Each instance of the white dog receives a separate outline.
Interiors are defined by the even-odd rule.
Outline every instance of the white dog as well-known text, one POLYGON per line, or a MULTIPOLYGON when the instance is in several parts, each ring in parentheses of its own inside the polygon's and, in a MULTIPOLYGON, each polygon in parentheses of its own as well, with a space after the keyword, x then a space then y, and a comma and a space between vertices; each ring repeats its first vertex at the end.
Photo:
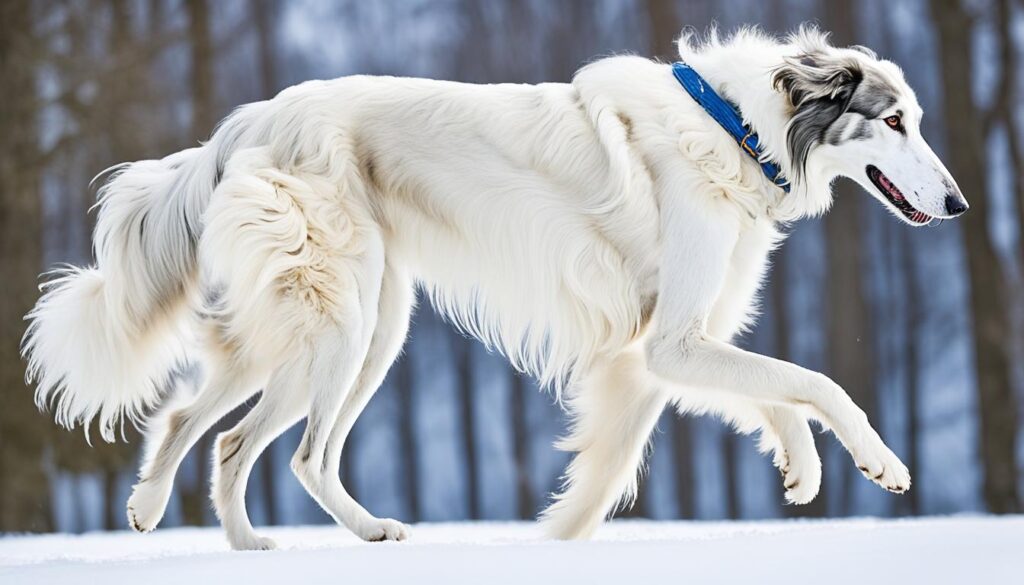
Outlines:
POLYGON ((854 178, 905 222, 916 225, 959 214, 967 207, 954 182, 918 132, 922 111, 898 68, 863 48, 835 49, 814 29, 803 29, 782 42, 746 29, 726 40, 680 41, 681 58, 701 78, 691 96, 668 65, 636 57, 604 58, 578 71, 571 84, 473 85, 429 80, 358 76, 305 83, 233 113, 202 147, 122 166, 103 189, 95 237, 96 267, 62 270, 31 313, 24 348, 40 406, 50 405, 66 427, 98 420, 104 438, 111 440, 120 420, 139 421, 158 403, 172 370, 189 357, 195 331, 208 376, 194 402, 156 418, 139 481, 127 505, 134 528, 149 532, 162 518, 177 467, 192 444, 221 416, 262 389, 262 398, 243 421, 217 439, 212 497, 231 544, 236 549, 266 549, 274 543, 255 534, 243 506, 247 477, 257 456, 284 428, 309 417, 292 468, 307 490, 336 520, 366 540, 404 539, 408 529, 397 521, 373 517, 348 494, 338 478, 339 458, 346 436, 403 346, 418 284, 448 318, 560 393, 575 419, 564 447, 575 452, 562 492, 542 516, 551 536, 587 538, 619 501, 631 501, 651 428, 668 403, 683 411, 714 411, 744 432, 760 431, 762 445, 784 474, 787 501, 803 504, 816 496, 822 473, 807 419, 816 419, 836 433, 866 477, 894 493, 910 488, 907 470, 844 391, 824 375, 736 348, 728 340, 751 322, 769 253, 780 242, 779 224, 826 211, 831 202, 830 183, 838 174, 854 178), (748 127, 743 148, 701 100, 716 94, 732 102, 748 127), (746 141, 756 130, 760 146, 746 141))

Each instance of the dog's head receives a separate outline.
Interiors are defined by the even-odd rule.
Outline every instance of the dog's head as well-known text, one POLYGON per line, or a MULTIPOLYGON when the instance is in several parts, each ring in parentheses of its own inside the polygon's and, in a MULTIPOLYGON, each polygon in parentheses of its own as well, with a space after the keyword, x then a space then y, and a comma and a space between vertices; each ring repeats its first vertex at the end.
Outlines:
POLYGON ((802 44, 800 54, 788 58, 773 74, 774 87, 785 94, 791 107, 791 117, 786 130, 786 141, 794 183, 798 183, 810 170, 849 177, 860 184, 905 222, 915 226, 928 224, 934 218, 953 218, 967 210, 968 205, 950 174, 921 135, 922 110, 898 67, 889 61, 881 60, 871 51, 862 47, 843 49, 831 47, 822 40, 802 44))

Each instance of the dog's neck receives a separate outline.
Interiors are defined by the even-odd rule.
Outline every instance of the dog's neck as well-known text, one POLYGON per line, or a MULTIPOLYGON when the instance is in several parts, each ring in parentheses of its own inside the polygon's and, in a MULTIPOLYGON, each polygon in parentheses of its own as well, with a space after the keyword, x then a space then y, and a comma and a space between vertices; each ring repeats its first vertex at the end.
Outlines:
MULTIPOLYGON (((752 38, 711 48, 698 54, 683 54, 682 58, 704 77, 720 95, 738 107, 746 123, 759 135, 761 148, 766 156, 781 166, 785 177, 795 178, 786 142, 787 124, 792 116, 792 108, 786 96, 773 86, 773 72, 784 63, 784 57, 794 55, 799 51, 796 47, 752 38)), ((836 176, 825 169, 819 169, 811 165, 800 181, 794 181, 790 194, 783 194, 781 190, 774 189, 775 201, 768 201, 770 215, 786 220, 823 213, 831 203, 831 182, 836 176)))

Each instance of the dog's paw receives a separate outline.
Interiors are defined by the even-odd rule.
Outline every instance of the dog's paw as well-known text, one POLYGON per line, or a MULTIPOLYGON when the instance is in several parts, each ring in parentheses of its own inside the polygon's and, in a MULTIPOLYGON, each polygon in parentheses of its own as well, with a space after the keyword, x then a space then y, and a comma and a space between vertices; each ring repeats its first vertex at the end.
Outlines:
POLYGON ((143 481, 135 485, 127 503, 127 516, 129 525, 134 530, 141 533, 149 532, 156 528, 164 513, 169 493, 159 485, 143 481))
POLYGON ((236 537, 229 537, 229 542, 233 550, 240 551, 264 551, 275 550, 277 546, 275 541, 266 537, 261 537, 253 533, 248 534, 236 537))
POLYGON ((911 479, 908 469, 896 455, 882 444, 856 458, 857 467, 867 478, 890 492, 900 494, 910 489, 911 479))
POLYGON ((787 451, 780 456, 777 454, 774 461, 783 477, 783 484, 786 491, 784 496, 788 504, 806 504, 812 501, 818 494, 822 478, 822 471, 820 461, 815 453, 802 453, 798 451, 791 457, 787 451))
POLYGON ((787 503, 800 505, 810 503, 818 494, 820 487, 821 477, 819 473, 816 477, 809 476, 802 476, 791 473, 786 474, 784 481, 784 486, 786 490, 784 496, 787 503))
POLYGON ((362 539, 369 542, 396 541, 401 541, 405 540, 409 537, 410 531, 408 527, 402 523, 392 519, 376 519, 362 523, 355 532, 362 539))
POLYGON ((790 469, 790 462, 788 452, 780 445, 771 447, 772 457, 772 463, 784 477, 790 469))

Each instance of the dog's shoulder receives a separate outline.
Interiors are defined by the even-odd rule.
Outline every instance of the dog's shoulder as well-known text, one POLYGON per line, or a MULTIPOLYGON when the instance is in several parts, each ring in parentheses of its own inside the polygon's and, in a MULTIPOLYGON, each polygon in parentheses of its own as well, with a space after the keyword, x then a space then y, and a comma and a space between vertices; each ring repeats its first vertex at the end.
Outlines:
POLYGON ((573 85, 584 99, 603 96, 619 103, 625 108, 629 108, 659 100, 660 95, 670 95, 675 89, 670 66, 666 64, 641 57, 629 55, 622 55, 599 59, 580 69, 573 78, 573 85))

